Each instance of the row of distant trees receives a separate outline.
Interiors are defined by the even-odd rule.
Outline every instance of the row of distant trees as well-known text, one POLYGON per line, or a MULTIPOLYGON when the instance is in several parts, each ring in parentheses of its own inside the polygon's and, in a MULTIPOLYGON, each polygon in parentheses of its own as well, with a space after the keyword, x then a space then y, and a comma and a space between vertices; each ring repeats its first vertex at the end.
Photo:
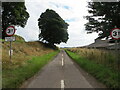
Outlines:
MULTIPOLYGON (((119 28, 120 26, 119 22, 120 20, 120 1, 118 2, 89 2, 88 5, 89 10, 87 11, 91 14, 88 16, 86 16, 86 18, 88 21, 89 22, 85 24, 86 28, 86 30, 90 33, 94 32, 98 32, 99 34, 99 38, 109 38, 110 33, 111 29, 115 28, 119 28)), ((68 31, 67 32, 68 26, 68 25, 55 11, 47 9, 44 13, 41 14, 39 19, 38 20, 38 25, 41 33, 39 35, 39 40, 42 41, 43 41, 52 45, 57 44, 61 44, 59 43, 64 42, 66 43, 69 38, 68 31)), ((23 27, 24 28, 26 24, 29 17, 30 17, 25 6, 25 2, 3 2, 2 5, 2 38, 5 38, 6 36, 5 31, 7 27, 11 25, 23 27)))

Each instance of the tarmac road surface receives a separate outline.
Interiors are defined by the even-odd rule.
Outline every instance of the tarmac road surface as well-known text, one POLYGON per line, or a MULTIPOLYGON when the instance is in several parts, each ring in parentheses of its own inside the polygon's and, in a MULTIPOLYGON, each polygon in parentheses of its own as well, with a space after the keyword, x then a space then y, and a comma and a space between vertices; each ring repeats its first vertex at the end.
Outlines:
POLYGON ((28 83, 23 87, 28 88, 60 88, 64 90, 64 88, 99 88, 103 87, 104 89, 104 85, 103 85, 96 81, 93 77, 89 76, 87 72, 83 71, 80 67, 78 67, 76 63, 74 63, 71 59, 66 53, 64 50, 61 50, 59 54, 55 57, 53 61, 52 61, 44 67, 40 71, 33 79, 28 82, 30 83, 26 82, 28 83))

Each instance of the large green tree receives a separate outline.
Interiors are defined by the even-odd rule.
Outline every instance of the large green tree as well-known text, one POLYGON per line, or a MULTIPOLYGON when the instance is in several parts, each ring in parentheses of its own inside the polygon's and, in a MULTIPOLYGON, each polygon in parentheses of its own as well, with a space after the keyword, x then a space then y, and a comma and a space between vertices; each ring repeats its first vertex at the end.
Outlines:
POLYGON ((38 20, 38 25, 41 33, 39 35, 39 40, 47 42, 52 45, 57 44, 61 44, 59 43, 64 42, 66 43, 68 39, 68 35, 67 28, 68 30, 68 25, 55 11, 47 9, 44 13, 41 14, 39 19, 38 20))
POLYGON ((7 27, 11 25, 25 27, 26 24, 29 17, 29 13, 27 11, 25 6, 25 2, 2 2, 2 37, 3 35, 2 39, 3 38, 6 36, 5 31, 7 27))
POLYGON ((120 28, 120 23, 119 25, 120 19, 120 1, 118 2, 89 2, 88 5, 89 10, 87 11, 91 14, 88 16, 86 16, 86 17, 89 22, 85 24, 86 28, 87 31, 90 32, 99 32, 99 38, 109 38, 110 34, 110 31, 114 28, 120 28))

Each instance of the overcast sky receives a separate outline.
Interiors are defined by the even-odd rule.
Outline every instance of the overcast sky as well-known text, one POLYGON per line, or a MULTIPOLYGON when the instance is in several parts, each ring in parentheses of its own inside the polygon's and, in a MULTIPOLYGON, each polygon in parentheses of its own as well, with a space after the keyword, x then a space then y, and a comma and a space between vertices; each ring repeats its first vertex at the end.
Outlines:
POLYGON ((74 47, 87 45, 94 42, 94 39, 98 37, 98 35, 97 33, 89 34, 86 33, 84 24, 88 21, 85 18, 84 20, 84 16, 88 15, 87 9, 87 1, 85 0, 25 0, 26 7, 28 12, 29 12, 30 16, 30 18, 28 20, 27 24, 25 28, 17 28, 17 30, 16 34, 17 34, 23 37, 27 41, 31 41, 38 40, 39 29, 38 26, 38 21, 37 21, 41 14, 42 13, 46 11, 46 9, 52 9, 56 11, 69 25, 68 30, 69 35, 69 39, 67 43, 66 44, 62 43, 58 46, 63 47, 74 47))

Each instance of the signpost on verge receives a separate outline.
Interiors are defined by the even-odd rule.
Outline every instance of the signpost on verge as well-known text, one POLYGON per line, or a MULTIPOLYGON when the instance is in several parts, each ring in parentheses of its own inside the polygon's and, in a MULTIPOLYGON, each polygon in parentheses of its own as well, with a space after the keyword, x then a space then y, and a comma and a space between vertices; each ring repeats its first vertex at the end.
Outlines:
POLYGON ((12 41, 15 41, 15 37, 11 37, 12 36, 15 34, 15 30, 16 31, 14 26, 9 26, 5 31, 6 35, 9 36, 9 37, 5 37, 5 41, 10 41, 10 48, 9 52, 10 58, 10 62, 12 62, 12 52, 13 54, 12 45, 12 41))
MULTIPOLYGON (((115 38, 115 50, 117 57, 118 58, 118 54, 119 56, 118 51, 118 42, 117 42, 120 38, 120 29, 118 28, 114 28, 111 32, 111 36, 114 40, 115 38)), ((118 67, 119 70, 119 60, 117 59, 118 67)))

